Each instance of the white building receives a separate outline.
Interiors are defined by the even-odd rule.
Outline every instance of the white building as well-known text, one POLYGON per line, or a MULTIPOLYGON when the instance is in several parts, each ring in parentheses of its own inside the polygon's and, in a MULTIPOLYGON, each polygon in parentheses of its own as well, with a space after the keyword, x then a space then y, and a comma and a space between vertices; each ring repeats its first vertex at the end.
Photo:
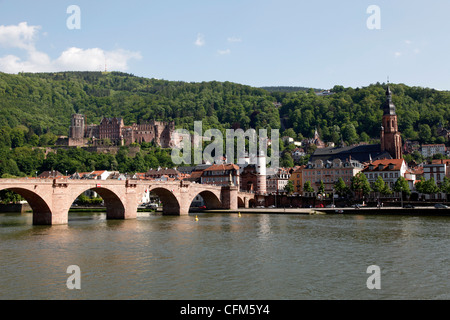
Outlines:
POLYGON ((378 179, 379 175, 392 191, 395 183, 399 177, 404 177, 409 183, 411 191, 414 184, 415 175, 410 172, 404 159, 384 159, 382 160, 377 160, 369 164, 363 171, 367 178, 370 184, 374 183, 378 179))
POLYGON ((445 144, 429 144, 427 145, 422 145, 421 149, 421 153, 423 157, 431 157, 435 154, 439 154, 437 153, 444 155, 446 154, 446 149, 445 144))
POLYGON ((283 168, 279 168, 277 173, 267 176, 266 182, 267 188, 267 193, 272 194, 278 192, 278 193, 283 192, 285 192, 285 188, 288 183, 290 176, 289 172, 288 170, 283 168))
POLYGON ((448 160, 434 160, 430 163, 427 163, 423 164, 423 173, 425 180, 430 180, 428 179, 434 178, 435 182, 439 185, 443 182, 445 176, 450 176, 450 160, 446 159, 448 160))

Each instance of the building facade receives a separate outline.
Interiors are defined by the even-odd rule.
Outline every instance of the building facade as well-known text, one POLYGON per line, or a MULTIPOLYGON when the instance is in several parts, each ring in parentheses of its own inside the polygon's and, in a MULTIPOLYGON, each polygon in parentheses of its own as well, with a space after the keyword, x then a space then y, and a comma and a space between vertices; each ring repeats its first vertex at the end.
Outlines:
POLYGON ((433 160, 430 162, 424 164, 423 167, 423 176, 425 180, 429 180, 433 178, 438 186, 443 183, 444 179, 444 177, 450 178, 450 159, 446 159, 444 160, 433 160))
POLYGON ((408 170, 406 162, 402 159, 386 159, 382 160, 378 160, 371 163, 362 171, 366 176, 370 184, 374 183, 380 175, 392 191, 395 183, 399 177, 403 177, 409 180, 413 180, 406 174, 411 174, 408 170))
POLYGON ((215 164, 202 171, 201 180, 201 184, 207 184, 219 186, 226 186, 230 185, 230 183, 234 185, 239 187, 239 167, 234 164, 215 164))
POLYGON ((267 193, 269 194, 273 194, 283 192, 285 192, 285 188, 289 180, 291 175, 287 169, 283 168, 279 168, 277 172, 275 174, 269 175, 267 177, 266 181, 267 189, 267 193))
POLYGON ((328 161, 316 160, 315 162, 309 163, 302 169, 302 180, 303 184, 310 180, 311 185, 317 193, 322 180, 325 187, 325 193, 333 193, 335 183, 341 178, 342 178, 346 185, 350 186, 351 182, 351 178, 364 169, 364 167, 362 163, 356 160, 349 159, 345 161, 343 161, 337 158, 332 161, 328 161))
POLYGON ((301 166, 292 171, 292 172, 289 179, 290 180, 293 182, 294 190, 294 194, 298 194, 301 195, 303 190, 303 171, 305 167, 306 166, 301 166))
POLYGON ((163 148, 167 148, 172 147, 172 135, 175 130, 174 122, 169 122, 151 121, 147 123, 139 124, 133 124, 130 126, 125 126, 122 118, 115 117, 111 118, 106 117, 102 119, 99 125, 85 125, 85 117, 81 114, 72 114, 71 124, 69 131, 68 146, 86 145, 88 139, 92 139, 94 144, 100 144, 106 140, 116 145, 129 145, 133 143, 152 142, 163 148))
POLYGON ((445 155, 446 153, 446 148, 445 144, 429 144, 425 145, 422 145, 421 148, 421 153, 423 157, 428 158, 426 157, 431 157, 436 154, 440 154, 445 155))

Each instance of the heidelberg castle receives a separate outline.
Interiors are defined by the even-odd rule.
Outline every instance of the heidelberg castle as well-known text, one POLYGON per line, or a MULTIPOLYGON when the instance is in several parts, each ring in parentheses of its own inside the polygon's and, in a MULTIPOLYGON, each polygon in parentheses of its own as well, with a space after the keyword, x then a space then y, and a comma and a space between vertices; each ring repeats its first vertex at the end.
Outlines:
POLYGON ((73 114, 71 120, 71 125, 69 129, 69 135, 67 142, 67 146, 82 146, 87 145, 90 139, 95 147, 103 144, 107 141, 114 145, 129 145, 133 143, 152 142, 163 148, 167 148, 171 147, 171 140, 175 127, 174 122, 161 122, 152 120, 148 123, 140 124, 133 124, 130 126, 125 126, 122 118, 103 118, 99 125, 85 125, 85 117, 81 114, 73 114))

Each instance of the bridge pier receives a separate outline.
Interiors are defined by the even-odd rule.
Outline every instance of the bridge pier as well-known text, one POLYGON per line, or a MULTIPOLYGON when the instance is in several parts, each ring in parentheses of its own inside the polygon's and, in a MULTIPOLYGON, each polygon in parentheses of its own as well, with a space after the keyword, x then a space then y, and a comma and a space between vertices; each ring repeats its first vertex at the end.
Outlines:
POLYGON ((238 209, 238 187, 236 186, 226 186, 222 187, 222 205, 223 209, 236 210, 238 209))

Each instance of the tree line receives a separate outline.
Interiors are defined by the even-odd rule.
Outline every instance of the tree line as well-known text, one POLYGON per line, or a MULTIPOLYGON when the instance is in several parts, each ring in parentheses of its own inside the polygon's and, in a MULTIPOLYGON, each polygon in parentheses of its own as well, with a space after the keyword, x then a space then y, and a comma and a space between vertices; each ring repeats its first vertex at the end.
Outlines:
MULTIPOLYGON (((361 88, 347 88, 337 85, 331 89, 332 95, 317 95, 315 89, 292 87, 296 89, 269 87, 264 89, 228 82, 215 81, 195 83, 144 78, 120 72, 61 72, 57 73, 22 73, 15 75, 0 73, 0 127, 14 128, 23 125, 38 136, 50 132, 56 135, 67 135, 71 114, 76 113, 85 114, 88 123, 98 124, 102 117, 123 117, 125 124, 139 123, 151 120, 175 121, 177 127, 193 130, 193 121, 203 120, 204 129, 213 128, 223 130, 231 128, 278 129, 299 140, 312 137, 316 128, 324 141, 354 143, 375 141, 379 138, 386 84, 377 83, 361 88)), ((399 128, 404 140, 416 140, 422 143, 447 143, 446 138, 438 136, 438 129, 449 126, 450 112, 450 92, 401 84, 390 84, 399 119, 399 128)))

